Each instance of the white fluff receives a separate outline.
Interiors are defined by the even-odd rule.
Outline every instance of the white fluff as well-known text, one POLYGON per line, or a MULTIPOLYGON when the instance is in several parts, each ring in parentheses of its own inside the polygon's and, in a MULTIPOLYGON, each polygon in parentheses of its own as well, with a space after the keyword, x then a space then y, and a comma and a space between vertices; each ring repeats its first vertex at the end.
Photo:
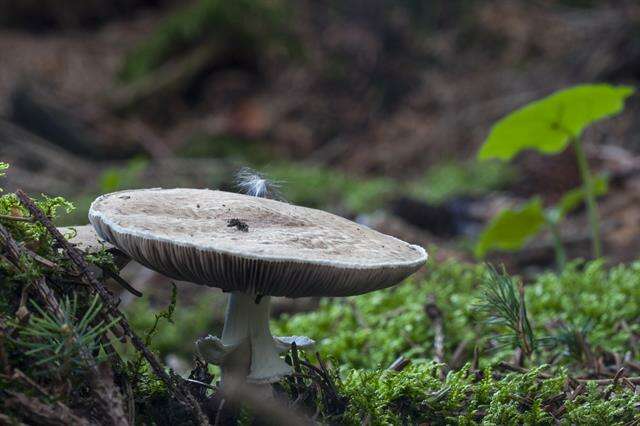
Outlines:
POLYGON ((261 174, 249 168, 243 167, 236 173, 235 180, 237 186, 244 194, 257 197, 282 200, 282 197, 279 191, 279 184, 271 181, 261 174))

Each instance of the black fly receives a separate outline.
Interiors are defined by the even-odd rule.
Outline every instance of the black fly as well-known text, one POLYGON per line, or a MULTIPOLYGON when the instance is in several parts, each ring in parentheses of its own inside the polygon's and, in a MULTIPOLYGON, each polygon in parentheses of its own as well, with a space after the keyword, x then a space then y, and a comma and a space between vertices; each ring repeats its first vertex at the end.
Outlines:
POLYGON ((227 227, 234 227, 238 230, 244 232, 248 232, 249 230, 247 223, 238 218, 235 218, 227 220, 227 227))

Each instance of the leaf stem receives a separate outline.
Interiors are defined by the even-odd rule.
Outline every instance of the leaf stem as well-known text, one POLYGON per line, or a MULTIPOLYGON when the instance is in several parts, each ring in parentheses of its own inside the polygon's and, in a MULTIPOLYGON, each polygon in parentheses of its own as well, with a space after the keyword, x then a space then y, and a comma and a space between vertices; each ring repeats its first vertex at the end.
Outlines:
POLYGON ((591 230, 592 244, 592 251, 594 258, 599 258, 601 255, 601 249, 599 216, 593 185, 593 179, 584 150, 580 139, 576 137, 573 139, 573 143, 577 157, 578 165, 582 180, 585 194, 585 200, 587 207, 587 212, 591 230))
POLYGON ((556 265, 559 271, 563 271, 566 264, 567 255, 566 257, 566 251, 563 244, 558 224, 546 218, 547 226, 551 234, 554 246, 555 257, 556 265))

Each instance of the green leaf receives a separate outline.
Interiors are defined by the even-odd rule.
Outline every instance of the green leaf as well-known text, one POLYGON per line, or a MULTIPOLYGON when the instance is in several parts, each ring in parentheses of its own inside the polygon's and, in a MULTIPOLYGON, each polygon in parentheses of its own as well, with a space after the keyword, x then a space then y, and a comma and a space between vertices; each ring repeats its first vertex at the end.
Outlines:
MULTIPOLYGON (((561 216, 559 217, 563 217, 580 206, 585 201, 585 191, 583 187, 579 187, 569 191, 565 194, 559 202, 556 208, 557 208, 561 216)), ((608 179, 605 175, 600 175, 595 177, 592 182, 594 194, 597 196, 605 195, 608 191, 608 179)))
POLYGON ((487 252, 495 249, 512 251, 522 248, 526 242, 540 231, 545 224, 545 218, 542 203, 539 198, 534 198, 519 209, 507 210, 503 211, 493 218, 482 233, 475 248, 475 253, 477 257, 484 257, 487 252))
POLYGON ((525 149, 535 149, 547 155, 563 151, 573 138, 579 137, 585 128, 596 121, 616 114, 623 110, 625 99, 633 94, 634 88, 627 86, 613 86, 605 84, 581 85, 556 92, 547 97, 524 106, 498 121, 493 127, 490 134, 477 155, 480 160, 494 158, 509 160, 525 149))

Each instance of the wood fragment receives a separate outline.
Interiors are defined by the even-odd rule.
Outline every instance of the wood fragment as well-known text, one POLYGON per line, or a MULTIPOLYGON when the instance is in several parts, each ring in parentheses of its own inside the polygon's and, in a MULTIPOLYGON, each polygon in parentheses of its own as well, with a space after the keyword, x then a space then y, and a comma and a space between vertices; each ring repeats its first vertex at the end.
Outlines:
MULTIPOLYGON (((604 386, 614 384, 618 382, 613 379, 576 379, 580 383, 586 383, 593 382, 599 386, 604 386)), ((640 385, 640 376, 633 377, 625 377, 624 380, 634 385, 640 385)), ((620 380, 620 378, 617 379, 620 380)))
POLYGON ((402 356, 400 356, 389 365, 388 370, 396 371, 399 372, 405 369, 411 362, 411 360, 402 356))

